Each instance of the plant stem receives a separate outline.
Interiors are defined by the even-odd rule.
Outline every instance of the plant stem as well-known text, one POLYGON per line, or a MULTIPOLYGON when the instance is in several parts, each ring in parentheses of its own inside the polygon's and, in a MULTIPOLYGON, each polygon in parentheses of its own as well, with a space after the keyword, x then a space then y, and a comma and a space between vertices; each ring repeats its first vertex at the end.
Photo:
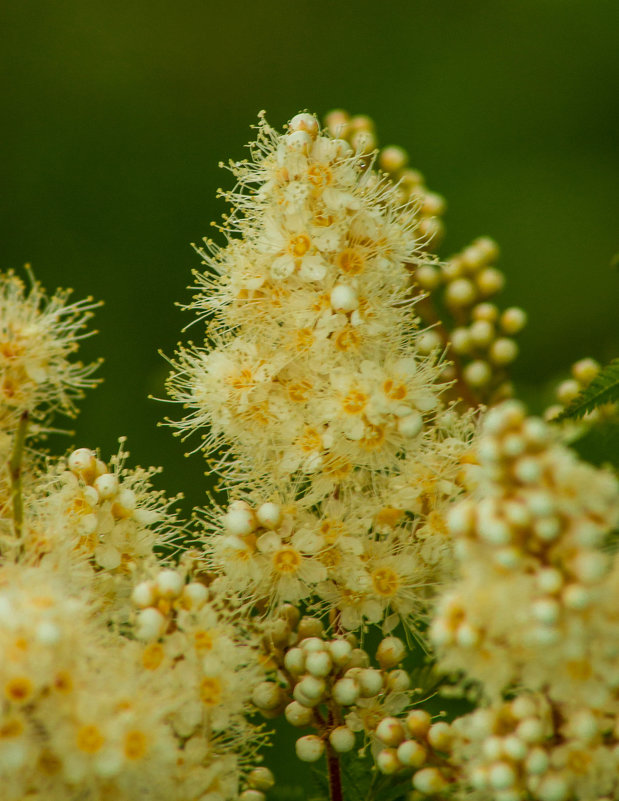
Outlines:
POLYGON ((18 541, 21 540, 22 533, 23 517, 22 478, 22 462, 26 432, 27 427, 29 420, 29 414, 27 410, 22 413, 16 433, 14 445, 9 464, 9 471, 12 491, 13 511, 13 524, 15 536, 18 541))
POLYGON ((329 788, 329 797, 330 801, 343 801, 340 765, 339 758, 336 752, 332 749, 331 745, 327 742, 327 757, 329 788))

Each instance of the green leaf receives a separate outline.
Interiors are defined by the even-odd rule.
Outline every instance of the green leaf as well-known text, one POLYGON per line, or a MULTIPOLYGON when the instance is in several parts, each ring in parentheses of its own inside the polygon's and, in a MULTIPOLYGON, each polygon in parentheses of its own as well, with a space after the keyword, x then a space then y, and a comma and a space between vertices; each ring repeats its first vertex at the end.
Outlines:
POLYGON ((552 422, 556 422, 568 419, 576 419, 601 405, 619 400, 619 358, 612 361, 601 370, 584 390, 570 402, 567 407, 552 422))

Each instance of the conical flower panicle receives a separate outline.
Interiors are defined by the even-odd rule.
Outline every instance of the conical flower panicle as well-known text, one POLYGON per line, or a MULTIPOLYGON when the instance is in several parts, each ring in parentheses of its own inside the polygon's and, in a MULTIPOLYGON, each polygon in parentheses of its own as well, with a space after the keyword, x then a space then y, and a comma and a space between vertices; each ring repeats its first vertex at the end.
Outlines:
POLYGON ((423 258, 416 205, 401 203, 394 183, 373 169, 369 157, 355 152, 348 143, 319 130, 315 117, 300 113, 282 136, 261 119, 250 159, 229 164, 237 183, 232 192, 222 193, 232 207, 221 228, 229 241, 221 248, 209 241, 201 251, 208 270, 196 274, 198 292, 190 306, 206 324, 205 345, 180 350, 169 384, 170 394, 189 409, 188 417, 174 424, 183 436, 203 431, 202 447, 236 499, 226 513, 211 512, 206 535, 207 562, 225 591, 273 606, 318 597, 323 606, 337 612, 347 629, 382 620, 389 610, 396 613, 389 626, 418 612, 424 587, 437 581, 437 567, 448 551, 442 509, 459 490, 454 471, 472 433, 471 420, 447 408, 440 397, 445 386, 439 350, 425 356, 416 348, 417 330, 409 264, 423 258))

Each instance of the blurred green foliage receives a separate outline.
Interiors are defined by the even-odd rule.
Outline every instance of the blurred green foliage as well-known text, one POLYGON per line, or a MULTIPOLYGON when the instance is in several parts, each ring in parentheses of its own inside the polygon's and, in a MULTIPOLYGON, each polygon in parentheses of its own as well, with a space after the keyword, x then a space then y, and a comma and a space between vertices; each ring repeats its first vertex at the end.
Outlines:
POLYGON ((162 397, 166 365, 156 349, 170 354, 188 319, 172 303, 189 299, 190 269, 200 263, 187 244, 200 239, 223 210, 214 190, 231 179, 217 168, 218 160, 241 156, 257 113, 262 107, 276 126, 304 107, 321 114, 338 105, 375 118, 381 142, 403 144, 431 187, 448 199, 446 256, 480 234, 490 234, 501 244, 508 283, 501 302, 524 306, 531 317, 515 372, 527 400, 539 407, 539 386, 587 354, 605 361, 619 352, 617 317, 619 276, 610 264, 619 247, 619 97, 619 5, 616 0, 425 0, 334 2, 267 0, 258 3, 152 0, 24 0, 1 4, 2 165, 1 268, 19 268, 27 260, 50 291, 59 284, 106 301, 96 320, 101 334, 85 344, 86 358, 105 354, 104 384, 88 396, 71 441, 52 443, 57 450, 73 443, 101 448, 106 459, 116 448, 116 436, 127 433, 134 463, 165 464, 169 491, 184 490, 193 504, 202 501, 204 486, 200 456, 184 461, 182 446, 155 424, 169 409, 146 398, 149 393, 162 397))

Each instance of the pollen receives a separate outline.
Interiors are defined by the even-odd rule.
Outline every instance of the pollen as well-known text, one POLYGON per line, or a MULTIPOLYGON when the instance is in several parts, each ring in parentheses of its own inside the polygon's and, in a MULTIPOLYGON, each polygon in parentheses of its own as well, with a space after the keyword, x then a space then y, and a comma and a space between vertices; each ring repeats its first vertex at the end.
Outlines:
POLYGON ((325 460, 324 467, 325 474, 335 481, 342 480, 351 473, 352 465, 349 460, 342 456, 331 455, 330 457, 325 460))
POLYGON ((147 745, 147 739, 145 734, 139 730, 130 730, 125 734, 124 741, 124 753, 127 759, 132 760, 136 760, 141 758, 145 754, 147 745))
POLYGON ((16 677, 8 681, 5 687, 5 695, 8 700, 17 703, 25 703, 32 697, 34 689, 32 681, 23 675, 22 677, 16 677))
POLYGON ((208 706, 215 706, 220 702, 222 691, 221 683, 217 677, 204 677, 200 684, 200 698, 203 703, 208 706))
POLYGON ((276 572, 283 574, 288 574, 295 573, 298 569, 301 563, 301 556, 294 548, 287 546, 276 551, 273 555, 273 566, 276 572))
POLYGON ((302 258, 308 251, 311 245, 309 237, 306 235, 300 235, 291 239, 289 245, 289 252, 296 258, 302 258))
POLYGON ((90 724, 80 727, 77 733, 76 742, 78 749, 85 753, 92 754, 97 753, 102 747, 104 743, 104 738, 97 726, 90 724))
POLYGON ((365 259, 363 253, 359 250, 355 248, 346 248, 339 253, 336 259, 336 264, 341 271, 348 275, 358 275, 363 271, 365 264, 365 259))
POLYGON ((24 729, 23 723, 19 718, 13 717, 4 720, 0 727, 0 739, 7 739, 20 736, 24 729))
POLYGON ((397 573, 390 568, 386 567, 375 568, 371 575, 373 586, 377 593, 382 596, 387 597, 393 596, 397 591, 400 585, 400 579, 397 573))
POLYGON ((342 406, 345 412, 348 414, 354 415, 361 414, 368 402, 368 396, 360 390, 351 390, 344 398, 342 402, 342 406))

